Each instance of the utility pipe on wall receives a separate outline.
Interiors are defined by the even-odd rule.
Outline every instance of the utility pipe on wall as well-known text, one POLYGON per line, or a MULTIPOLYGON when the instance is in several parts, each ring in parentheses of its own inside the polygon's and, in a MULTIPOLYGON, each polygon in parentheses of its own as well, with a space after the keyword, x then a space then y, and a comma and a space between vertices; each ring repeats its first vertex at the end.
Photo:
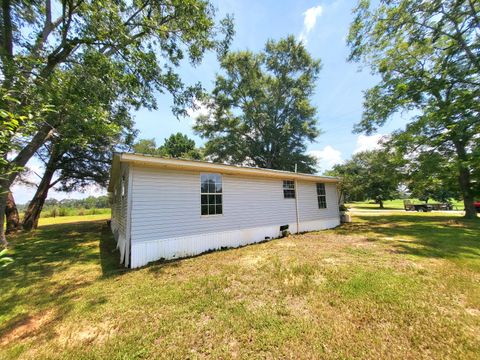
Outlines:
MULTIPOLYGON (((299 216, 298 197, 298 182, 296 178, 294 183, 295 191, 295 199, 296 217, 296 232, 298 235, 299 231, 299 216)), ((297 173, 297 163, 295 163, 295 173, 297 173)))

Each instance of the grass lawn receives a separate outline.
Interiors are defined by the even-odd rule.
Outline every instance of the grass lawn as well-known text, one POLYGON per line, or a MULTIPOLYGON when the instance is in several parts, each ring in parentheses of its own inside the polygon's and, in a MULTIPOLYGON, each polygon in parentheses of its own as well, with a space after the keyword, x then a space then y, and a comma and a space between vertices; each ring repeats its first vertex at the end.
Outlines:
MULTIPOLYGON (((374 201, 366 201, 364 202, 354 202, 347 204, 348 207, 360 209, 380 209, 378 204, 374 203, 374 201)), ((404 206, 403 199, 397 199, 391 200, 384 201, 384 206, 385 210, 403 210, 404 206)), ((452 202, 455 210, 464 210, 464 205, 462 201, 458 201, 454 200, 452 202)), ((414 203, 424 203, 417 199, 413 199, 414 203)), ((435 201, 431 201, 428 203, 436 203, 435 201)))
POLYGON ((154 264, 132 272, 118 267, 118 254, 105 220, 66 223, 66 218, 44 219, 36 233, 11 238, 15 260, 14 266, 0 270, 0 358, 46 358, 59 359, 98 358, 121 359, 152 358, 319 358, 478 359, 480 352, 480 220, 466 221, 458 217, 435 214, 366 213, 355 217, 355 222, 332 230, 295 236, 237 249, 211 253, 193 258, 154 264))

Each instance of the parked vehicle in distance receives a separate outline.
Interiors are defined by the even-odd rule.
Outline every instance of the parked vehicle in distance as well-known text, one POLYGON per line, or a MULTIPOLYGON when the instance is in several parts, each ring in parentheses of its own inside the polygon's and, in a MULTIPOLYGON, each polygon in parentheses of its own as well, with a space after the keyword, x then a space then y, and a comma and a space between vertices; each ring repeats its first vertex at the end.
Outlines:
POLYGON ((428 212, 433 210, 433 206, 430 204, 425 203, 419 204, 415 204, 410 200, 404 200, 404 207, 405 211, 411 211, 424 212, 428 212))
POLYGON ((432 206, 432 210, 453 210, 453 204, 452 204, 448 202, 444 203, 433 203, 428 205, 430 205, 432 206))
POLYGON ((426 212, 434 210, 453 210, 453 206, 452 204, 448 202, 442 203, 434 203, 430 204, 424 203, 416 204, 410 200, 404 200, 404 210, 409 211, 426 212))
POLYGON ((474 202, 474 206, 475 206, 477 212, 480 212, 480 201, 476 201, 478 202, 474 202))

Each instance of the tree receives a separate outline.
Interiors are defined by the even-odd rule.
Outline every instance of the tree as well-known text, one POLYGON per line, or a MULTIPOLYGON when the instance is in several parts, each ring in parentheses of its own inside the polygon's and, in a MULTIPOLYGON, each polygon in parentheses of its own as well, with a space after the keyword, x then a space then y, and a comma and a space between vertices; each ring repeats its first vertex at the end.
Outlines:
POLYGON ((384 124, 394 114, 400 111, 407 111, 412 115, 411 120, 404 130, 397 132, 394 136, 402 138, 403 149, 410 153, 438 154, 455 162, 455 176, 464 202, 467 218, 476 218, 476 213, 473 203, 475 195, 478 191, 479 140, 480 126, 480 54, 480 2, 467 0, 440 0, 426 1, 404 0, 381 0, 377 8, 372 9, 368 0, 361 0, 355 11, 356 16, 351 26, 348 41, 351 48, 350 60, 365 62, 381 78, 380 83, 366 92, 363 118, 355 129, 360 132, 371 133, 384 124))
POLYGON ((203 157, 200 149, 196 148, 195 141, 189 138, 185 135, 178 132, 165 139, 164 143, 158 150, 160 155, 169 157, 190 159, 199 160, 203 157))
POLYGON ((249 51, 242 51, 230 53, 221 60, 221 67, 226 74, 217 76, 214 89, 210 99, 206 101, 210 110, 210 115, 198 117, 194 130, 208 140, 205 146, 205 154, 214 160, 281 170, 294 170, 296 163, 299 171, 310 173, 315 172, 316 159, 306 154, 306 142, 315 140, 320 133, 317 127, 316 110, 310 103, 320 69, 320 61, 314 60, 308 53, 302 43, 296 42, 292 35, 280 41, 268 41, 263 52, 256 54, 249 51))
MULTIPOLYGON (((185 57, 194 65, 198 64, 206 51, 215 50, 221 56, 226 50, 233 34, 232 19, 228 17, 222 20, 218 26, 215 22, 215 10, 209 2, 204 0, 179 1, 94 1, 72 0, 59 2, 47 0, 34 2, 3 1, 0 20, 0 67, 2 74, 1 88, 17 94, 18 98, 17 111, 2 103, 2 109, 24 114, 26 108, 43 108, 50 100, 49 87, 59 72, 74 64, 86 54, 93 53, 110 61, 123 70, 125 82, 142 90, 141 96, 137 98, 137 104, 152 108, 157 106, 154 96, 155 91, 172 93, 174 101, 173 113, 180 115, 186 112, 186 108, 194 106, 193 100, 200 95, 201 85, 186 86, 175 71, 185 57)), ((0 183, 0 213, 3 218, 7 192, 21 169, 42 146, 59 132, 64 123, 59 116, 56 122, 47 122, 39 116, 25 132, 22 126, 9 135, 8 144, 21 143, 18 153, 1 168, 1 173, 10 173, 0 183)), ((0 155, 1 159, 7 159, 6 154, 12 151, 14 147, 6 147, 0 155)), ((3 221, 0 221, 0 237, 4 240, 3 221)))
POLYGON ((441 202, 448 202, 453 198, 457 199, 461 197, 457 181, 452 176, 455 172, 455 163, 449 159, 445 159, 441 154, 434 152, 429 154, 421 153, 410 159, 409 163, 407 167, 405 176, 407 180, 407 185, 412 197, 427 202, 431 199, 441 202))
POLYGON ((383 201, 397 198, 398 194, 398 190, 402 177, 402 163, 392 154, 384 149, 379 150, 361 152, 353 155, 351 160, 347 161, 343 164, 335 165, 328 175, 341 177, 341 189, 346 200, 353 201, 359 201, 367 199, 372 199, 383 209, 383 201))
MULTIPOLYGON (((18 150, 18 143, 12 138, 16 132, 21 131, 28 133, 33 126, 33 119, 48 111, 49 107, 40 108, 34 110, 28 107, 22 109, 23 113, 18 113, 10 111, 19 101, 13 97, 4 89, 0 88, 0 150, 0 184, 8 182, 11 177, 22 170, 22 167, 10 164, 9 160, 7 157, 9 150, 18 150)), ((3 216, 6 215, 7 232, 13 232, 17 230, 19 226, 19 218, 14 199, 12 193, 7 189, 0 186, 0 198, 4 198, 4 206, 0 213, 0 239, 4 247, 8 245, 3 231, 4 227, 4 223, 3 216)))
POLYGON ((36 192, 25 213, 22 225, 25 231, 36 227, 49 190, 58 184, 63 191, 81 190, 92 183, 105 187, 108 180, 112 150, 120 146, 127 147, 134 137, 133 121, 127 109, 127 105, 135 95, 136 87, 124 86, 122 73, 109 62, 93 54, 93 56, 85 56, 82 62, 63 72, 57 78, 59 84, 52 84, 51 101, 56 110, 46 118, 48 122, 58 123, 57 117, 62 117, 61 133, 49 140, 37 153, 44 162, 45 170, 36 192), (91 86, 95 87, 96 91, 92 93, 91 86))
POLYGON ((203 159, 202 149, 196 148, 195 141, 189 138, 185 135, 179 132, 172 135, 164 140, 164 144, 157 148, 155 139, 141 139, 134 144, 133 147, 134 152, 143 154, 156 155, 167 157, 190 159, 198 160, 203 159))
POLYGON ((157 155, 158 151, 155 139, 153 138, 151 139, 141 139, 136 142, 133 146, 133 151, 136 153, 142 154, 157 155))

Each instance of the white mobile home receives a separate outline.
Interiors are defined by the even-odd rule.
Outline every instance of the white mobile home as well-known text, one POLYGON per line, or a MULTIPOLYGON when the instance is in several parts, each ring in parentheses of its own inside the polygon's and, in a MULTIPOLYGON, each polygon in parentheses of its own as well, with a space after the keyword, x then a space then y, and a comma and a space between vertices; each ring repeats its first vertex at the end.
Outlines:
POLYGON ((279 237, 286 226, 291 233, 332 228, 340 224, 339 205, 336 178, 273 170, 149 156, 137 154, 116 153, 113 161, 109 189, 112 199, 112 215, 111 226, 121 253, 121 261, 126 267, 136 268, 155 260, 181 258, 224 247, 235 247, 279 237))

